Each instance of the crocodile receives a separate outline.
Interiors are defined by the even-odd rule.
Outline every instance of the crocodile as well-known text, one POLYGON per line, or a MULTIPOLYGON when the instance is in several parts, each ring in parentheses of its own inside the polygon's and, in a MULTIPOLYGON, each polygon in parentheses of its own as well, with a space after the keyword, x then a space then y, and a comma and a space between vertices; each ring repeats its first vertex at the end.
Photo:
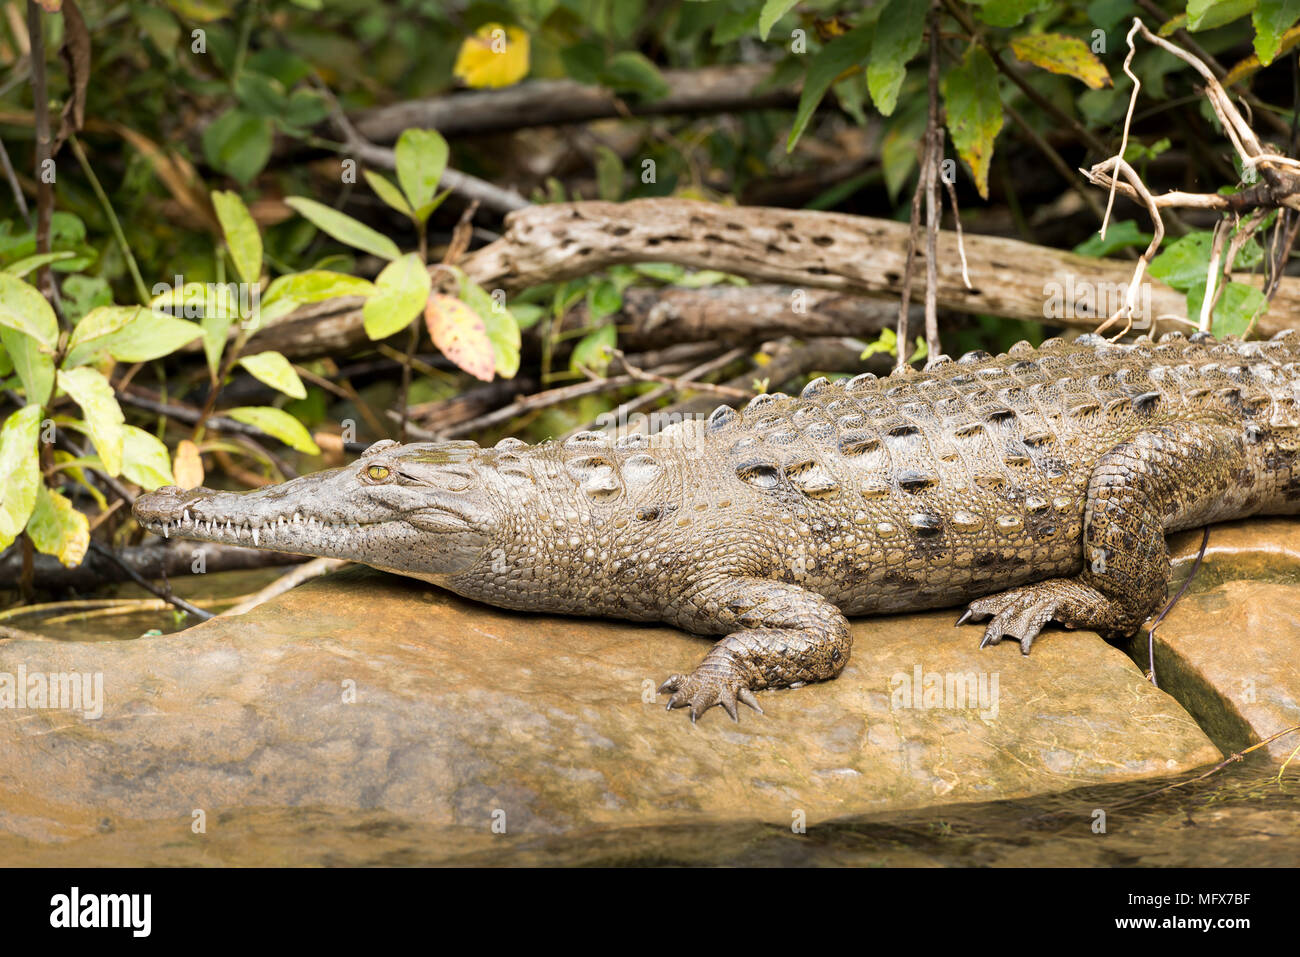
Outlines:
POLYGON ((721 636, 691 673, 671 675, 660 688, 669 708, 688 708, 692 720, 716 705, 736 719, 738 701, 762 712, 755 692, 835 678, 849 661, 852 638, 846 617, 967 604, 958 624, 986 618, 981 645, 1014 639, 1024 654, 1049 620, 1116 639, 1133 634, 1166 600, 1171 568, 1165 533, 1247 516, 1300 513, 1300 335, 1249 341, 1172 333, 1120 345, 1094 335, 1017 344, 1001 355, 936 356, 925 369, 809 382, 798 397, 761 393, 741 411, 725 406, 652 435, 585 432, 532 446, 510 437, 487 449, 470 442, 374 443, 353 463, 247 493, 165 487, 137 499, 133 513, 144 527, 158 534, 346 559, 436 584, 465 597, 513 609, 665 622, 695 634, 721 636))

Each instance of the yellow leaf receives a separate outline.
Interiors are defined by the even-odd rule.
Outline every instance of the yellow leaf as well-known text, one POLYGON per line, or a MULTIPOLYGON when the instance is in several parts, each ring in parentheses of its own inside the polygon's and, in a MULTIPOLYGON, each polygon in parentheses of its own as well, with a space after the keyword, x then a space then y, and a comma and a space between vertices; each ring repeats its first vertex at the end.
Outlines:
POLYGON ((173 461, 173 473, 178 487, 186 489, 200 487, 203 483, 205 475, 200 453, 195 443, 187 439, 178 443, 173 461))
MULTIPOLYGON (((1260 70, 1262 66, 1260 60, 1257 55, 1252 54, 1235 64, 1222 81, 1224 87, 1233 85, 1247 78, 1260 70)), ((1280 56, 1295 47, 1300 41, 1300 24, 1286 31, 1280 39, 1274 58, 1280 56)))
POLYGON ((1059 34, 1045 33, 1016 37, 1011 40, 1012 51, 1018 59, 1054 73, 1076 77, 1092 89, 1100 89, 1110 84, 1111 80, 1105 66, 1092 52, 1084 41, 1078 38, 1059 34))
POLYGON ((495 353, 483 319, 461 300, 444 294, 430 295, 425 311, 426 323, 434 343, 444 355, 459 367, 482 381, 491 381, 495 370, 495 353))
POLYGON ((457 79, 472 88, 496 88, 509 86, 520 81, 529 71, 529 38, 527 33, 516 27, 504 27, 497 23, 489 23, 479 28, 475 35, 465 39, 459 51, 453 72, 457 79))
POLYGON ((87 517, 75 508, 66 497, 41 485, 39 489, 35 508, 27 524, 27 532, 37 550, 43 553, 54 555, 65 567, 74 567, 80 564, 88 548, 89 542, 89 530, 87 517))

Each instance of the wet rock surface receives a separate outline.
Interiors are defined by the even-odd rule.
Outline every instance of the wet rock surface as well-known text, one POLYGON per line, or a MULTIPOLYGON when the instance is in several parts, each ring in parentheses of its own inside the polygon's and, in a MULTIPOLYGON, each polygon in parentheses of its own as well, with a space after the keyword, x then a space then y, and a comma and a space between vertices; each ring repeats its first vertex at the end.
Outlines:
MULTIPOLYGON (((1187 592, 1156 630, 1155 664, 1158 683, 1188 709, 1224 752, 1238 751, 1287 729, 1300 726, 1300 520, 1274 519, 1224 524, 1212 528, 1204 564, 1197 571, 1187 592)), ((1171 544, 1175 558, 1175 583, 1185 579, 1203 537, 1198 531, 1178 536, 1171 544)), ((1280 736, 1265 747, 1274 760, 1286 760, 1300 749, 1300 732, 1280 736)), ((1148 634, 1146 628, 1129 649, 1133 657, 1144 669, 1149 667, 1148 634)))
MULTIPOLYGON (((1089 633, 1051 630, 1023 658, 1013 643, 979 651, 979 628, 954 628, 952 612, 854 621, 854 658, 835 682, 759 695, 766 716, 743 710, 739 725, 715 708, 694 727, 682 712, 667 713, 653 689, 667 674, 692 668, 709 644, 667 628, 505 612, 471 603, 412 581, 358 567, 307 585, 239 618, 215 620, 174 635, 120 642, 0 641, 0 673, 102 673, 103 715, 94 720, 75 710, 0 708, 0 860, 29 859, 75 846, 129 860, 203 863, 224 821, 321 815, 388 833, 411 827, 446 860, 473 859, 509 838, 512 847, 549 846, 557 837, 632 829, 723 827, 790 829, 900 810, 1068 792, 1076 788, 1166 777, 1218 761, 1221 753, 1173 698, 1151 687, 1129 657, 1089 633)), ((311 847, 311 827, 298 823, 299 842, 264 841, 264 863, 356 860, 311 847)))

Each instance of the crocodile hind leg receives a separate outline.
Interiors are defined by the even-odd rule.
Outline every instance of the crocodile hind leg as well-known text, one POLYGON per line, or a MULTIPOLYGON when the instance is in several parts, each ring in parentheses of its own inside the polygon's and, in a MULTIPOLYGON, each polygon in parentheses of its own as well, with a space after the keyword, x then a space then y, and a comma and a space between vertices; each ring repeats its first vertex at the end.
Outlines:
POLYGON ((667 708, 690 708, 691 720, 718 704, 736 721, 738 700, 761 712, 753 692, 760 689, 789 687, 836 677, 848 661, 852 640, 847 621, 838 609, 823 597, 792 584, 751 577, 728 577, 708 584, 684 596, 669 619, 683 629, 700 633, 725 633, 690 675, 674 674, 659 688, 660 693, 671 693, 667 708))
POLYGON ((1141 433, 1100 458, 1089 480, 1084 521, 1084 568, 1078 577, 1044 580, 971 602, 958 624, 991 615, 981 646, 999 643, 1003 637, 1017 638, 1025 655, 1042 627, 1053 619, 1069 627, 1088 628, 1112 639, 1131 635, 1166 599, 1171 564, 1165 538, 1166 529, 1192 527, 1235 514, 1249 493, 1254 473, 1241 434, 1221 426, 1177 425, 1141 433))

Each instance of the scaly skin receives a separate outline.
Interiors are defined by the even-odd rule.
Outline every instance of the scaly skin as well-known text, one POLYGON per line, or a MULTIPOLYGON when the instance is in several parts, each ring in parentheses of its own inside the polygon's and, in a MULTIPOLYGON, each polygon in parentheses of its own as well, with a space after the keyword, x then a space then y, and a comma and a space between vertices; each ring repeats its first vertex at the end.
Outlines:
POLYGON ((694 633, 723 635, 692 674, 671 676, 660 690, 694 717, 716 704, 735 717, 739 701, 758 707, 753 691, 833 678, 850 658, 851 637, 845 617, 970 603, 964 619, 988 616, 984 644, 1015 637, 1024 653, 1049 619, 1115 637, 1133 633, 1166 599, 1169 571, 1166 532, 1257 514, 1300 513, 1300 335, 1248 343, 1175 335, 1122 347, 1089 335, 1071 343, 1051 339, 1036 350, 1022 342, 997 359, 978 352, 888 377, 811 382, 799 398, 760 395, 741 413, 727 407, 649 438, 637 434, 614 441, 597 432, 531 447, 510 438, 487 450, 470 443, 375 444, 354 464, 245 494, 166 488, 140 498, 134 512, 143 525, 161 533, 353 560, 435 583, 470 598, 515 609, 664 621, 694 633))

